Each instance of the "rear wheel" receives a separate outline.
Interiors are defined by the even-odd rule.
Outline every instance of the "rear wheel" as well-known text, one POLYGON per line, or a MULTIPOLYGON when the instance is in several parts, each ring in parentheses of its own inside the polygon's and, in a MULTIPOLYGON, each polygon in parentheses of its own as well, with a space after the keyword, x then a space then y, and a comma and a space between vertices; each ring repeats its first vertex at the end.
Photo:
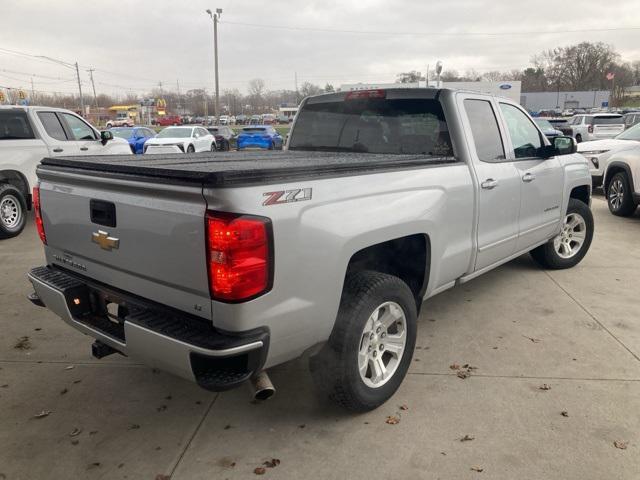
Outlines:
POLYGON ((567 211, 560 234, 546 243, 538 247, 530 252, 533 259, 543 267, 553 269, 563 269, 570 268, 578 264, 585 256, 590 246, 593 237, 594 223, 592 213, 588 205, 574 198, 570 198, 567 211))
POLYGON ((576 137, 576 141, 577 143, 581 143, 582 142, 582 138, 581 134, 577 134, 576 137))
POLYGON ((606 193, 607 201, 610 212, 617 216, 629 216, 633 214, 637 206, 632 197, 630 183, 627 175, 623 172, 618 172, 613 177, 609 183, 606 193))
POLYGON ((214 142, 212 142, 210 149, 211 152, 215 152, 217 150, 216 145, 216 143, 214 142))
POLYGON ((0 239, 14 237, 20 234, 24 228, 26 223, 26 217, 27 207, 25 198, 21 191, 13 185, 7 184, 0 184, 0 239))
POLYGON ((328 342, 318 354, 311 358, 310 366, 315 382, 330 398, 349 410, 362 412, 374 409, 386 402, 398 389, 408 370, 415 346, 417 318, 416 302, 409 287, 397 277, 372 271, 364 271, 349 276, 346 280, 335 325, 328 342))
POLYGON ((189 145, 187 149, 187 152, 185 153, 194 153, 195 151, 195 149, 193 145, 189 145))

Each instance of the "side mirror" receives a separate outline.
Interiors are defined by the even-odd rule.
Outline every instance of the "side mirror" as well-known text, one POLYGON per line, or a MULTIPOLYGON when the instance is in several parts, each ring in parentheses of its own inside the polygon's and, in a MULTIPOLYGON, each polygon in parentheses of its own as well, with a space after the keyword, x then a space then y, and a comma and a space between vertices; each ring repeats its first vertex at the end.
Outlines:
POLYGON ((111 140, 113 140, 114 137, 112 132, 107 130, 108 131, 101 131, 100 133, 101 141, 102 145, 106 145, 107 142, 111 140))
POLYGON ((553 138, 553 145, 556 155, 563 155, 572 154, 577 152, 577 141, 573 137, 565 136, 558 136, 553 138))

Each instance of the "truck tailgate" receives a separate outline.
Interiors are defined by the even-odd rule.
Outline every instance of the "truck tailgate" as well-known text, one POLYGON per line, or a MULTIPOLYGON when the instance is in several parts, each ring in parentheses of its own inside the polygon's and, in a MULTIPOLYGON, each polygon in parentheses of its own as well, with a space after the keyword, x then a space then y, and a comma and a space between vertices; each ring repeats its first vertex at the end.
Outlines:
POLYGON ((206 203, 202 195, 202 187, 196 184, 180 185, 98 176, 89 172, 72 172, 59 169, 41 167, 39 171, 41 206, 47 245, 45 249, 48 262, 116 288, 211 320, 211 307, 205 250, 205 217, 206 203))

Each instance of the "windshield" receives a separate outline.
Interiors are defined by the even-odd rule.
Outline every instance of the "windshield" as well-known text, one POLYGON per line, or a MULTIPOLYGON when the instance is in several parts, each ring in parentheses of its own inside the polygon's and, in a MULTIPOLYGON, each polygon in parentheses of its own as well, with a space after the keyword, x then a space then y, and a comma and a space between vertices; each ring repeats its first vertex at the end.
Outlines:
POLYGON ((116 128, 110 130, 113 134, 114 136, 119 138, 128 139, 131 137, 132 133, 132 129, 128 128, 116 128))
POLYGON ((540 128, 544 130, 553 130, 555 129, 551 123, 548 120, 544 119, 536 118, 535 121, 540 128))
POLYGON ((640 124, 637 124, 618 135, 614 138, 621 140, 629 140, 640 141, 640 124))
POLYGON ((419 154, 439 156, 453 156, 447 124, 439 101, 432 99, 403 99, 363 98, 343 101, 308 104, 298 113, 298 118, 290 140, 290 150, 313 150, 400 154, 419 154))
POLYGON ((170 128, 163 129, 155 138, 190 138, 192 130, 191 128, 170 128))

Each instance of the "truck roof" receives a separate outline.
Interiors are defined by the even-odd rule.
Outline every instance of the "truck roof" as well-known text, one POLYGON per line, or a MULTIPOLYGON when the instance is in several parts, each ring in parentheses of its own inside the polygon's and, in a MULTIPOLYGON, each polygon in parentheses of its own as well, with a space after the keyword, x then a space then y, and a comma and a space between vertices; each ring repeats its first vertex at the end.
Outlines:
POLYGON ((57 170, 61 168, 79 173, 88 172, 92 175, 109 176, 136 180, 166 183, 195 183, 213 187, 230 187, 262 184, 285 183, 293 180, 368 174, 405 169, 413 169, 456 162, 454 157, 437 157, 422 155, 401 155, 304 151, 284 151, 280 152, 260 152, 202 153, 192 154, 187 157, 183 154, 154 154, 141 157, 129 155, 43 158, 40 168, 57 170))

